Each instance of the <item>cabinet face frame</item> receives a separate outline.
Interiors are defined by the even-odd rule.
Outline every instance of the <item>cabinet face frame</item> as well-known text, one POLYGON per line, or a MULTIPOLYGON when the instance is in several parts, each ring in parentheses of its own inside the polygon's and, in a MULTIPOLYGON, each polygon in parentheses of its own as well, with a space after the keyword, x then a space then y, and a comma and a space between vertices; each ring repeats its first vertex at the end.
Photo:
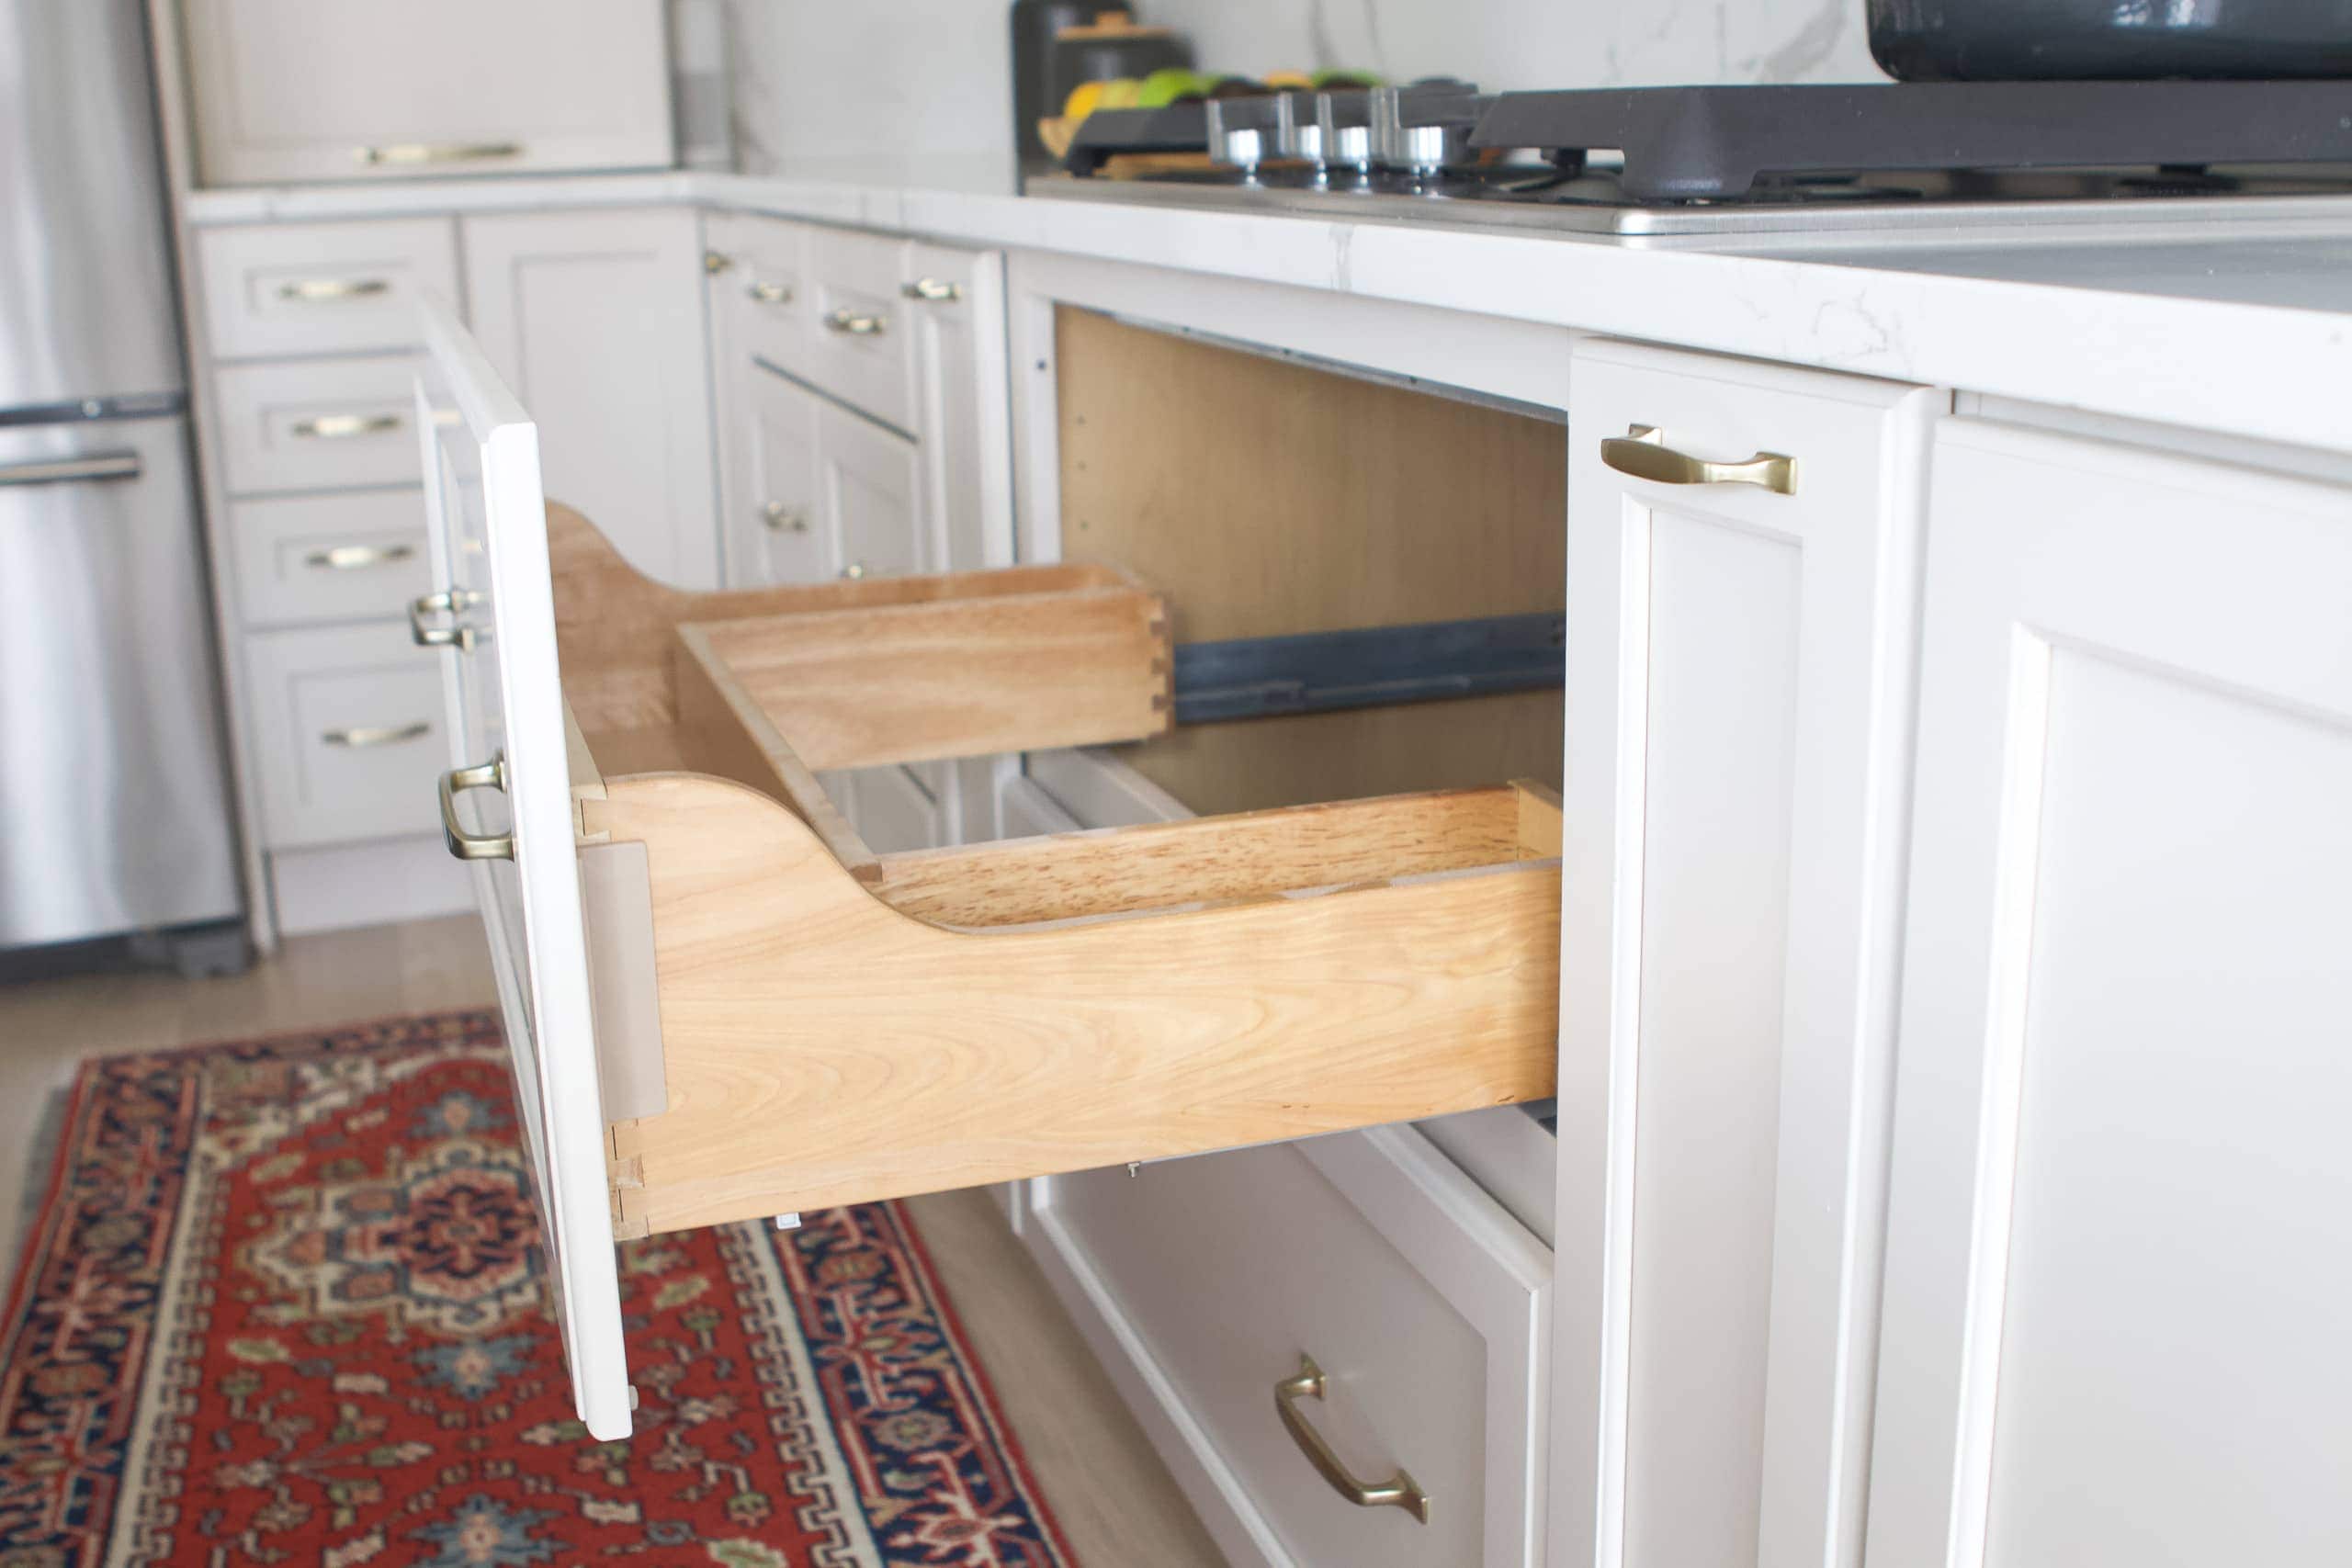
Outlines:
POLYGON ((1571 422, 1567 725, 1555 1455, 1558 1561, 1679 1561, 1849 1563, 1859 1551, 1902 883, 1925 436, 1946 395, 1917 388, 1632 344, 1579 344, 1571 422), (1604 467, 1600 443, 1637 424, 1663 427, 1668 444, 1723 459, 1773 446, 1798 458, 1794 496, 1744 485, 1668 486, 1604 467), (1709 965, 1736 1004, 1688 980, 1709 965), (1677 1477, 1702 1500, 1673 1503, 1677 1477))

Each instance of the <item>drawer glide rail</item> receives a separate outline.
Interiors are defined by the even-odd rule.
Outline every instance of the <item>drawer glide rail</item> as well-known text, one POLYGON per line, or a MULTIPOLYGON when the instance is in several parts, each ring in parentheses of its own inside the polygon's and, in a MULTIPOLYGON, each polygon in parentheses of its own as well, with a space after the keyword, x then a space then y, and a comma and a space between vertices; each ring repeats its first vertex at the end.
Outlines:
POLYGON ((1565 616, 1546 613, 1182 644, 1173 652, 1174 719, 1181 725, 1340 710, 1563 687, 1565 616))

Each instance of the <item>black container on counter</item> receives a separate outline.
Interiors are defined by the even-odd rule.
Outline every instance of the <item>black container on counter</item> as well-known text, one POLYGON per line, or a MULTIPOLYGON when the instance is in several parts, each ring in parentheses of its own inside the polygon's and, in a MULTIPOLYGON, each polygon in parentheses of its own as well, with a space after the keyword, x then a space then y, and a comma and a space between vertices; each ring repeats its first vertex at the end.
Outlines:
POLYGON ((1038 138, 1037 121, 1059 115, 1068 88, 1059 96, 1048 96, 1055 39, 1061 28, 1086 26, 1103 15, 1132 16, 1131 8, 1116 0, 1014 0, 1011 12, 1015 146, 1023 167, 1051 165, 1054 157, 1038 138))

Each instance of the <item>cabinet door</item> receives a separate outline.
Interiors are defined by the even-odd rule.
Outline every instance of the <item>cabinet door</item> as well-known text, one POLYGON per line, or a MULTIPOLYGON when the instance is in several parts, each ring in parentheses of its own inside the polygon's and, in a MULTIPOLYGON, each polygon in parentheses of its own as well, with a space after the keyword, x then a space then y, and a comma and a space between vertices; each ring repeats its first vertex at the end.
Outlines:
POLYGON ((633 566, 669 583, 690 587, 716 586, 718 570, 709 394, 704 351, 700 230, 690 210, 651 209, 469 218, 463 230, 474 332, 495 367, 536 414, 543 435, 541 458, 547 492, 593 519, 633 566))
POLYGON ((931 554, 926 533, 920 453, 914 442, 829 403, 818 406, 820 491, 824 512, 838 539, 843 577, 886 576, 927 570, 931 554))
POLYGON ((1919 716, 1918 776, 1869 1542, 1872 1562, 1965 1565, 2342 1564, 2352 1552, 2352 1354, 2345 1336, 2352 1257, 2343 1239, 2352 1207, 2352 491, 2069 438, 1955 420, 1937 440, 1919 716))
POLYGON ((1556 1244, 1561 1261, 1557 1486, 1573 1561, 1597 1541, 1599 1562, 1704 1568, 1850 1561, 1860 1520, 1887 1065, 1892 1035, 1923 441, 1934 395, 1901 385, 1617 344, 1580 347, 1571 378, 1563 998, 1556 1244), (1763 453, 1793 457, 1793 483, 1782 494, 1759 466, 1717 477, 1671 464, 1674 453, 1733 463, 1763 453))
POLYGON ((820 503, 818 441, 819 402, 811 394, 779 376, 747 361, 736 378, 734 452, 741 471, 724 524, 728 580, 736 586, 829 580, 839 570, 840 557, 831 519, 820 503))
POLYGON ((917 244, 911 248, 907 312, 916 354, 917 433, 923 452, 926 496, 935 537, 942 548, 937 570, 971 570, 1011 559, 1010 436, 1001 255, 917 244))
POLYGON ((217 185, 560 169, 666 166, 672 158, 665 28, 661 0, 406 0, 401 6, 319 4, 314 0, 182 0, 203 182, 217 185))
POLYGON ((825 227, 809 230, 807 250, 811 329, 807 379, 825 392, 899 432, 912 431, 912 362, 903 295, 906 242, 825 227))

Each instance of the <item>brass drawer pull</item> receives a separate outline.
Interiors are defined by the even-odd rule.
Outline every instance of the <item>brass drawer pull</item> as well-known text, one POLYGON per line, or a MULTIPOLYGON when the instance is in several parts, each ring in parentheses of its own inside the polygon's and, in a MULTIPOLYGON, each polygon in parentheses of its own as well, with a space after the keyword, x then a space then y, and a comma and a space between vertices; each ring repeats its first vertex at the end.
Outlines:
POLYGON ((775 305, 789 303, 794 297, 792 288, 788 285, 755 281, 748 286, 746 291, 748 297, 757 303, 775 305))
POLYGON ((353 150, 356 160, 366 165, 414 165, 497 160, 519 156, 523 151, 521 144, 509 141, 485 141, 478 142, 407 142, 364 146, 353 150))
POLYGON ((838 309, 826 315, 825 324, 829 330, 838 333, 855 336, 879 336, 887 331, 887 318, 876 314, 853 312, 844 309, 838 309))
POLYGON ((340 413, 322 415, 297 422, 291 426, 291 434, 300 438, 339 440, 390 433, 400 430, 405 423, 401 416, 395 414, 371 414, 340 413))
POLYGON ((304 303, 333 303, 388 294, 391 287, 389 280, 379 278, 321 278, 291 281, 281 285, 277 292, 282 299, 304 303))
POLYGON ((902 292, 907 298, 933 303, 959 301, 963 296, 963 286, 953 281, 923 277, 902 285, 902 292))
POLYGON ((455 769, 442 774, 439 781, 439 804, 447 845, 451 854, 461 861, 514 859, 514 841, 512 834, 493 835, 470 833, 459 825, 457 815, 457 795, 469 790, 495 789, 503 793, 507 787, 506 763, 502 750, 486 763, 455 769))
POLYGON ((414 547, 404 543, 386 546, 343 545, 312 551, 304 558, 305 565, 311 569, 341 571, 369 569, 406 561, 415 554, 414 547))
POLYGON ((322 733, 321 739, 327 746, 356 750, 368 749, 407 742, 424 738, 431 732, 430 721, 419 720, 394 726, 356 727, 330 729, 322 733))
POLYGON ((703 258, 703 266, 707 275, 716 276, 730 269, 735 264, 732 257, 715 250, 706 250, 703 258))
POLYGON ((1328 1379, 1310 1356, 1301 1353, 1299 1373, 1276 1383, 1273 1397, 1281 1421, 1303 1454, 1337 1493, 1358 1506, 1393 1506, 1405 1509, 1425 1526, 1430 1520, 1430 1498, 1401 1467, 1387 1482, 1369 1483, 1355 1478, 1298 1406, 1303 1398, 1324 1399, 1328 1379))
POLYGON ((409 615, 413 643, 424 648, 454 648, 462 652, 470 652, 478 640, 477 628, 462 624, 428 627, 424 617, 435 615, 455 615, 479 603, 481 595, 471 591, 447 589, 422 596, 410 603, 409 615))
POLYGON ((1742 461, 1718 462, 1691 457, 1663 445, 1663 433, 1655 427, 1634 423, 1625 437, 1608 437, 1601 442, 1601 460, 1611 469, 1655 482, 1674 485, 1696 485, 1723 483, 1754 485, 1781 495, 1793 495, 1796 484, 1796 460, 1781 454, 1759 452, 1742 461))
POLYGON ((765 525, 773 532, 806 533, 808 528, 808 519, 805 511, 789 506, 780 502, 771 502, 763 508, 761 517, 765 525))
POLYGON ((842 569, 839 574, 841 579, 854 581, 862 580, 869 575, 869 570, 865 563, 860 560, 853 560, 842 569))

